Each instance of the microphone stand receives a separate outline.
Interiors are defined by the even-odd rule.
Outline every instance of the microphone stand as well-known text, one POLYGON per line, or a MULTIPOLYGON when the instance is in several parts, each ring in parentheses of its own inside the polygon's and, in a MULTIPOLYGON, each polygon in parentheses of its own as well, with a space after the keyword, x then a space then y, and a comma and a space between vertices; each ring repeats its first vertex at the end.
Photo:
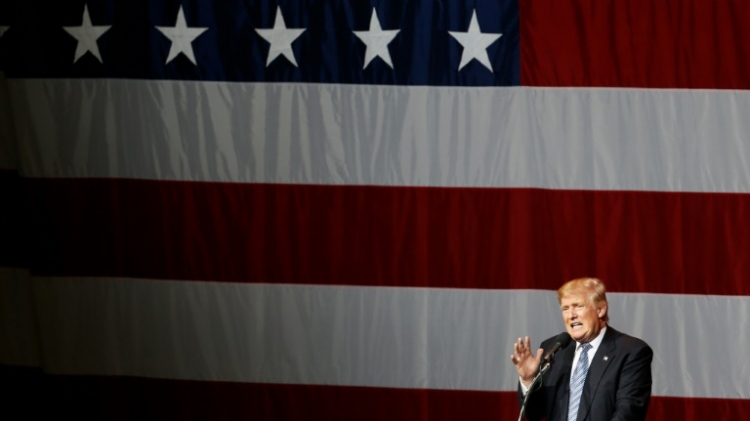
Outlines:
POLYGON ((554 361, 551 357, 550 360, 544 363, 528 388, 528 390, 524 397, 520 412, 519 414, 518 421, 522 421, 528 399, 532 392, 534 387, 541 382, 542 375, 547 371, 548 371, 554 361))

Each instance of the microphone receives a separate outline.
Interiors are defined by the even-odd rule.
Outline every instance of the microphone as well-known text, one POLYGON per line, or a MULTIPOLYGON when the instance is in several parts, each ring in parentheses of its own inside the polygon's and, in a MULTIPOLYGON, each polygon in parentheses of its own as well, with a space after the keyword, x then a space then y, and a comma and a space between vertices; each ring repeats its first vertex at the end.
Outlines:
POLYGON ((571 342, 572 338, 567 332, 563 332, 556 337, 554 345, 546 353, 543 358, 542 363, 552 363, 554 354, 555 354, 561 349, 567 346, 571 342))

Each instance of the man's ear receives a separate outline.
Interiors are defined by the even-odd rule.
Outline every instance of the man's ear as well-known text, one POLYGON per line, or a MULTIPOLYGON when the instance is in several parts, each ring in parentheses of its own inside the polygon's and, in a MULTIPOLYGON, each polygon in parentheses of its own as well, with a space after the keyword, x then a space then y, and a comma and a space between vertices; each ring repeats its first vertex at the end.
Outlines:
POLYGON ((607 302, 605 301, 600 303, 598 309, 597 307, 597 312, 598 316, 600 319, 604 318, 607 313, 608 307, 607 302))

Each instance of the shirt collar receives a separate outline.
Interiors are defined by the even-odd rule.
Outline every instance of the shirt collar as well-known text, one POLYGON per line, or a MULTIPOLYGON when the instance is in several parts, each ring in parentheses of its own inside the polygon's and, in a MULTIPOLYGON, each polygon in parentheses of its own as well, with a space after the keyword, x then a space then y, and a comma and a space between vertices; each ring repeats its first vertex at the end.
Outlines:
MULTIPOLYGON (((605 325, 594 339, 589 342, 590 343, 592 348, 590 349, 594 350, 598 349, 598 348, 602 341, 607 329, 607 325, 605 325)), ((580 350, 580 347, 581 343, 577 342, 576 349, 576 351, 580 350)))

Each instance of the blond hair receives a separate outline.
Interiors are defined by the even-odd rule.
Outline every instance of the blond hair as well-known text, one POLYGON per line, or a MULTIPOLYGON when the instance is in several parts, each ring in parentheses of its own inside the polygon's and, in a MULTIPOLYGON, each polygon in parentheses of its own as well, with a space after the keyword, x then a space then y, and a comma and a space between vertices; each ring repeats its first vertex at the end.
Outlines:
MULTIPOLYGON (((603 282, 596 278, 584 277, 586 278, 579 278, 568 281, 557 290, 558 302, 561 302, 562 298, 567 295, 581 295, 587 297, 589 303, 593 304, 596 308, 601 303, 607 303, 606 294, 606 288, 603 282)), ((608 322, 609 318, 608 313, 607 311, 602 318, 603 322, 608 322)))

